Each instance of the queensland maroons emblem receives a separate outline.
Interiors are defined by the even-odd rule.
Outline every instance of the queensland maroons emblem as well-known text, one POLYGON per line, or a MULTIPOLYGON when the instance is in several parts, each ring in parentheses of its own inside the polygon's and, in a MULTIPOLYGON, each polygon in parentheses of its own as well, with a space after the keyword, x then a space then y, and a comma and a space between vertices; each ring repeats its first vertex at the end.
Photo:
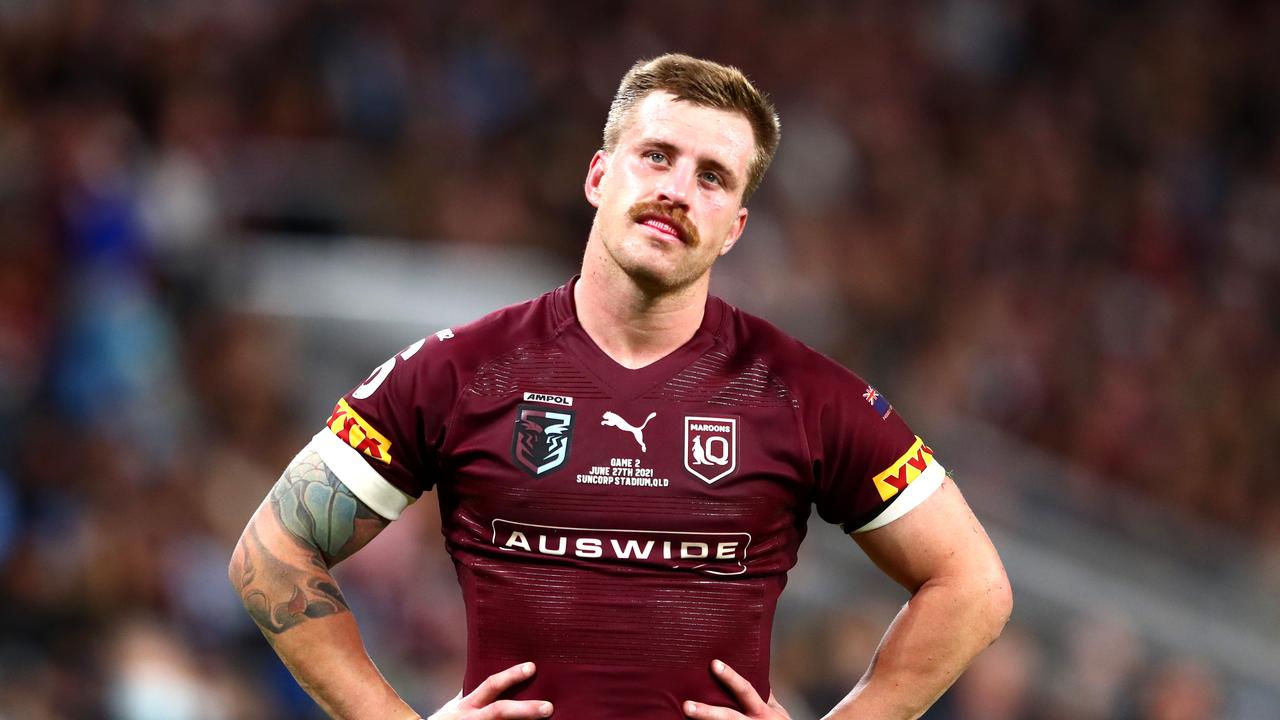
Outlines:
POLYGON ((737 466, 738 444, 736 418, 693 416, 685 416, 684 421, 684 466, 689 472, 709 485, 735 472, 737 466))
POLYGON ((574 416, 573 411, 548 408, 544 406, 522 405, 517 408, 512 443, 512 454, 514 462, 528 473, 536 477, 561 467, 568 459, 572 436, 574 416))

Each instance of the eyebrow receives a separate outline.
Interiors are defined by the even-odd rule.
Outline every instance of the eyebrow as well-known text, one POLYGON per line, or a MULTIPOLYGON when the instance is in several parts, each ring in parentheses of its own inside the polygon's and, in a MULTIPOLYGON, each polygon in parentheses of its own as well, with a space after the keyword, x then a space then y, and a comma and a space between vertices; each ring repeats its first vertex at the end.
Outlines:
MULTIPOLYGON (((721 175, 727 187, 736 188, 738 183, 738 178, 736 174, 721 162, 713 158, 702 156, 699 160, 700 165, 721 175)), ((670 156, 674 157, 680 154, 680 149, 671 142, 657 139, 649 139, 641 145, 655 148, 664 152, 670 156)))

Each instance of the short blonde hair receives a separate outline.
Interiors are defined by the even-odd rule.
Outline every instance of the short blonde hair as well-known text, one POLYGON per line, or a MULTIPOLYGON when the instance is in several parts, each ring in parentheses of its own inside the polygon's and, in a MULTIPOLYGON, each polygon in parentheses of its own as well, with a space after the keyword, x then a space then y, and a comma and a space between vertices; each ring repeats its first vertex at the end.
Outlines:
POLYGON ((681 54, 667 54, 648 60, 641 60, 634 64, 623 78, 612 102, 603 135, 604 151, 614 150, 632 109, 651 92, 660 91, 671 93, 676 99, 708 107, 742 113, 753 128, 755 150, 748 169, 748 179, 743 196, 744 204, 760 185, 780 141, 780 122, 773 104, 739 69, 681 54))

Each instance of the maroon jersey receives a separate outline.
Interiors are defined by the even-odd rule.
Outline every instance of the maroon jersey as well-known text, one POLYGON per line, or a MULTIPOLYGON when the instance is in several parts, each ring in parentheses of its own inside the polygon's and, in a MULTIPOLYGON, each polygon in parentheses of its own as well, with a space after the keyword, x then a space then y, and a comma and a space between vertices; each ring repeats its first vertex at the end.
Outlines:
POLYGON ((810 510, 851 532, 878 527, 906 513, 940 485, 943 469, 882 396, 853 374, 768 324, 711 297, 694 338, 646 368, 624 369, 598 348, 577 322, 571 283, 535 300, 504 309, 457 330, 444 330, 401 351, 341 400, 312 445, 359 498, 388 519, 433 486, 439 495, 443 529, 465 600, 469 649, 463 691, 516 662, 535 660, 539 671, 511 697, 553 701, 557 717, 586 720, 681 718, 683 700, 735 707, 735 701, 710 674, 709 661, 722 658, 768 698, 770 642, 775 606, 804 534, 810 510))

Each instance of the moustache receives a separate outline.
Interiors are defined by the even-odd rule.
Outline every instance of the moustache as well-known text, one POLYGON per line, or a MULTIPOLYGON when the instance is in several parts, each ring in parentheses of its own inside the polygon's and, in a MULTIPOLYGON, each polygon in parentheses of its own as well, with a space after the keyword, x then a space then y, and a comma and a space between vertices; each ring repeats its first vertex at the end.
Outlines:
POLYGON ((677 227, 685 243, 691 246, 697 246, 701 241, 696 227, 682 208, 664 203, 653 201, 647 201, 634 204, 628 212, 629 219, 634 223, 640 223, 643 218, 656 216, 661 218, 677 227))

